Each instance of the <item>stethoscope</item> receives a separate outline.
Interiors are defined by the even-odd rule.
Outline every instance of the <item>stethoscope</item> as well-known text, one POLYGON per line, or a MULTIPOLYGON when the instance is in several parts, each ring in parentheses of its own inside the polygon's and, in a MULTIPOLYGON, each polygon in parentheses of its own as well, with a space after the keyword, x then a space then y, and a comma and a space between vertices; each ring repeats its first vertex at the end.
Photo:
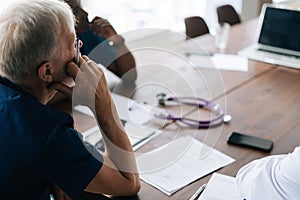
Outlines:
POLYGON ((165 112, 157 112, 153 113, 155 117, 160 118, 158 119, 166 120, 179 121, 189 126, 196 128, 208 128, 218 126, 224 123, 228 123, 231 121, 232 117, 229 115, 225 115, 220 105, 215 103, 211 101, 206 100, 202 98, 190 97, 171 97, 167 95, 164 93, 158 93, 157 96, 158 104, 163 107, 167 106, 167 102, 170 102, 178 104, 182 104, 190 106, 194 106, 200 108, 206 109, 212 112, 216 113, 217 116, 215 118, 208 120, 197 120, 189 118, 183 117, 178 117, 165 112))

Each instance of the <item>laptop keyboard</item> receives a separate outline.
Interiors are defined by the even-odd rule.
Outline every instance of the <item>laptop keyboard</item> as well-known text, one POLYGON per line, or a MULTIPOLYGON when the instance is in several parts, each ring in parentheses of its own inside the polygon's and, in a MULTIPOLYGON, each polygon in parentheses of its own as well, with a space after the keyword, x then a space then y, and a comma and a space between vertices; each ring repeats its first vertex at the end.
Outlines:
POLYGON ((291 54, 290 54, 279 52, 269 50, 258 48, 258 51, 267 52, 267 53, 271 53, 284 56, 292 57, 298 59, 300 59, 300 56, 295 55, 291 54))

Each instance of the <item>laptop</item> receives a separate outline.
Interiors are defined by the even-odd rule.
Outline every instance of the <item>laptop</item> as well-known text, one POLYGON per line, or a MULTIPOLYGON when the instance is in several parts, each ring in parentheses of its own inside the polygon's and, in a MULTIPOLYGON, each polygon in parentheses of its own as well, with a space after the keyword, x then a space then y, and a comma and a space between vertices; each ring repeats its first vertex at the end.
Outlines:
POLYGON ((264 4, 260 17, 259 23, 256 35, 256 42, 244 49, 238 52, 238 54, 246 57, 253 60, 260 61, 277 65, 285 66, 300 69, 300 10, 293 10, 276 5, 272 4, 264 4))

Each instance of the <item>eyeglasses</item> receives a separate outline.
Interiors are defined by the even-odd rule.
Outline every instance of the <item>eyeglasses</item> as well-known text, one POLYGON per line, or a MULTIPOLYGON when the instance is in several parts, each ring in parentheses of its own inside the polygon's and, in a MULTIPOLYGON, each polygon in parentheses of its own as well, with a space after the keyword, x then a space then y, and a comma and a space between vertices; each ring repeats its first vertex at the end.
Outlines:
POLYGON ((76 54, 75 61, 78 66, 79 62, 80 52, 80 48, 81 44, 80 46, 81 41, 78 36, 76 39, 76 54))

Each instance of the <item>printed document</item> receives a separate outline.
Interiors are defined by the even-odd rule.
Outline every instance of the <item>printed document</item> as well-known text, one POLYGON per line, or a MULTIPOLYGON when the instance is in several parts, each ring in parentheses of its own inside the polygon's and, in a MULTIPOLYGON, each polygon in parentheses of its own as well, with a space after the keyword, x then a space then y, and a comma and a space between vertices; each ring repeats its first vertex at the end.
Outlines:
POLYGON ((184 137, 180 137, 154 150, 137 156, 136 159, 141 179, 165 193, 165 194, 170 195, 192 182, 210 173, 235 161, 234 159, 220 152, 190 136, 186 136, 184 137))

